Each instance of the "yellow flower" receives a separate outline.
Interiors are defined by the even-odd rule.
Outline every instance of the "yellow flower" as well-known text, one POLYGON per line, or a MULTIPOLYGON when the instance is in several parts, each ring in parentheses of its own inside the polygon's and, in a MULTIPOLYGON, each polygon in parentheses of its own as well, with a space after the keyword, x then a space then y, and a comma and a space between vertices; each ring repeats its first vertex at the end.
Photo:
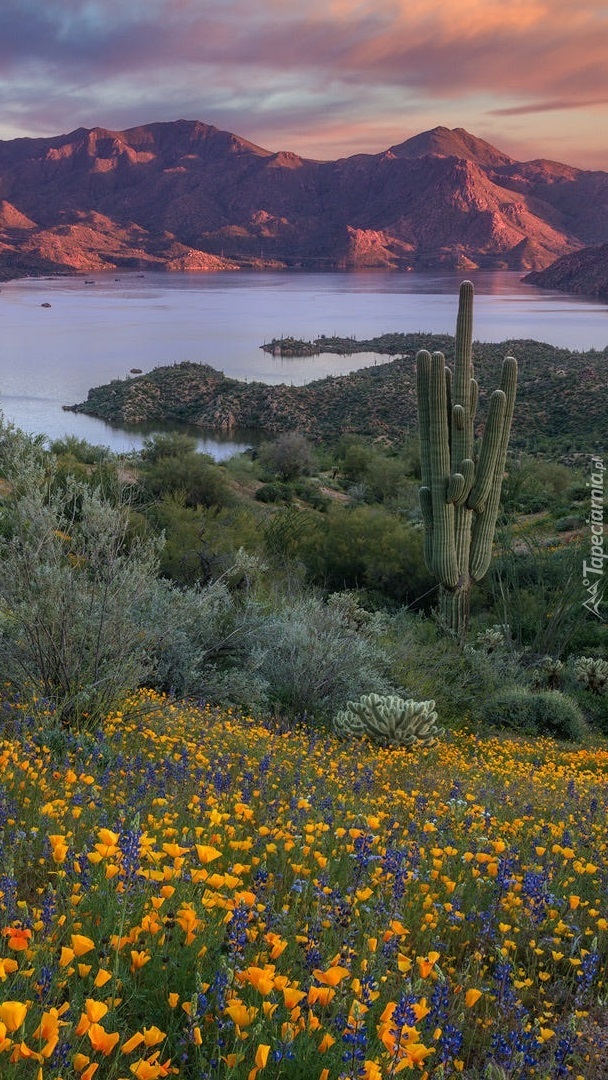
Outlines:
POLYGON ((28 1005, 19 1001, 6 1001, 0 1004, 0 1019, 9 1033, 15 1032, 23 1023, 28 1011, 28 1005))
POLYGON ((313 974, 316 980, 325 986, 332 987, 336 986, 351 973, 347 969, 338 965, 330 966, 325 972, 319 969, 314 969, 313 974))
POLYGON ((261 1069, 265 1067, 267 1063, 270 1050, 270 1045, 264 1044, 259 1044, 256 1053, 255 1060, 255 1064, 258 1069, 261 1069))
POLYGON ((427 978, 437 961, 440 957, 440 953, 434 951, 430 951, 427 958, 424 958, 419 956, 416 958, 421 978, 427 978))
POLYGON ((257 1015, 258 1011, 255 1007, 249 1008, 241 1003, 236 1003, 226 1007, 224 1011, 233 1021, 235 1025, 241 1028, 245 1027, 251 1024, 257 1015))
POLYGON ((222 856, 222 852, 217 849, 217 848, 207 845, 196 844, 195 846, 199 860, 205 865, 222 856))
POLYGON ((466 992, 465 997, 465 1003, 468 1008, 473 1007, 482 995, 481 991, 475 988, 471 988, 466 992))
POLYGON ((129 1054, 140 1045, 144 1041, 144 1037, 141 1032, 137 1032, 121 1046, 121 1052, 125 1054, 129 1054))
POLYGON ((15 951, 25 951, 29 946, 32 936, 32 930, 19 927, 9 927, 3 929, 2 933, 7 939, 8 947, 15 951))
POLYGON ((151 960, 151 956, 143 950, 137 951, 132 949, 130 954, 131 960, 130 970, 133 974, 140 969, 151 960))
POLYGON ((143 1037, 146 1047, 151 1047, 163 1042, 167 1034, 154 1025, 149 1028, 143 1028, 143 1037))
POLYGON ((112 1033, 106 1032, 102 1025, 94 1022, 89 1028, 87 1033, 93 1049, 104 1054, 105 1056, 109 1056, 118 1042, 120 1037, 118 1032, 112 1033))
POLYGON ((89 938, 80 934, 72 934, 70 939, 73 953, 78 958, 95 948, 95 943, 89 938))
MULTIPOLYGON (((18 962, 12 958, 0 959, 0 981, 6 981, 7 976, 18 970, 18 962)), ((599 924, 600 920, 598 920, 598 926, 599 924)))

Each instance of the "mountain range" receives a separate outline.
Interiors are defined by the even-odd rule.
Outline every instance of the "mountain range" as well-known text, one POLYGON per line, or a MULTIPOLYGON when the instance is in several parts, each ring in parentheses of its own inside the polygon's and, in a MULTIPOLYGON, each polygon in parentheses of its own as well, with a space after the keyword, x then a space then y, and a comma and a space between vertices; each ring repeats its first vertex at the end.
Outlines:
POLYGON ((520 162, 462 129, 434 128, 376 154, 359 154, 333 161, 308 160, 290 152, 270 152, 240 137, 198 121, 177 120, 116 131, 83 128, 51 138, 22 138, 0 142, 0 276, 123 269, 207 270, 259 267, 322 269, 380 267, 400 269, 495 268, 537 271, 586 245, 608 243, 608 172, 583 170, 546 160, 520 162))

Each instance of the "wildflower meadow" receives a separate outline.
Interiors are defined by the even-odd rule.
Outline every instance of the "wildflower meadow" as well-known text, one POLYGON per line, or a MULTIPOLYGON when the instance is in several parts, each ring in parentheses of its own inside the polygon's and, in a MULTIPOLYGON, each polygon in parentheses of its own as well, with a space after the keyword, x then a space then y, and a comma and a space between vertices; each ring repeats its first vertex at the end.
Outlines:
POLYGON ((189 705, 142 690, 127 700, 94 735, 41 727, 26 708, 7 709, 0 752, 1 922, 0 963, 0 1076, 5 1080, 155 1080, 159 1077, 326 1080, 379 1080, 396 1076, 544 1079, 601 1077, 608 941, 607 749, 534 739, 481 737, 468 730, 448 734, 432 748, 378 750, 365 741, 340 741, 321 729, 282 729, 223 709, 189 705))

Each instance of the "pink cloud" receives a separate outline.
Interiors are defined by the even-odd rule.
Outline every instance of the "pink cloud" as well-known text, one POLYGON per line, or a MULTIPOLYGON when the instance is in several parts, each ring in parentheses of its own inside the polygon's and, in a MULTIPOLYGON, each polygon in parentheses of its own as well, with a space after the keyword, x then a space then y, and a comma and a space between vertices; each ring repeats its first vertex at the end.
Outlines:
POLYGON ((6 129, 51 133, 79 125, 129 126, 155 119, 198 118, 223 125, 264 143, 276 136, 311 154, 315 143, 327 157, 351 148, 367 149, 367 139, 386 130, 386 146, 420 129, 416 121, 468 126, 487 137, 488 117, 520 118, 551 112, 594 109, 608 101, 608 14, 603 0, 588 0, 583 7, 568 0, 459 0, 457 12, 452 0, 289 0, 105 0, 97 5, 80 0, 3 0, 0 11, 0 105, 6 129))

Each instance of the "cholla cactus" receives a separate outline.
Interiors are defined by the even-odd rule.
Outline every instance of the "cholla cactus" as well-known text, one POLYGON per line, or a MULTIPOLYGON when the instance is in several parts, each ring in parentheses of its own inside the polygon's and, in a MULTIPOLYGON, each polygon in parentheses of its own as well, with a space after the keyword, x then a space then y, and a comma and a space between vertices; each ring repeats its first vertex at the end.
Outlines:
POLYGON ((599 695, 603 695, 608 693, 608 661, 597 658, 580 657, 574 661, 574 672, 577 679, 585 688, 599 695))
POLYGON ((436 726, 437 716, 434 700, 419 702, 403 699, 395 695, 382 696, 373 693, 361 697, 357 702, 349 701, 344 709, 337 714, 334 720, 334 727, 339 737, 366 736, 379 745, 396 747, 431 746, 444 731, 436 726))
POLYGON ((494 651, 505 644, 507 639, 505 633, 505 628, 500 625, 495 625, 488 628, 484 631, 477 634, 476 639, 476 644, 484 648, 488 653, 494 651))
POLYGON ((546 684, 552 689, 556 689, 561 682, 564 664, 558 659, 547 655, 539 662, 538 669, 540 675, 546 680, 546 684))

